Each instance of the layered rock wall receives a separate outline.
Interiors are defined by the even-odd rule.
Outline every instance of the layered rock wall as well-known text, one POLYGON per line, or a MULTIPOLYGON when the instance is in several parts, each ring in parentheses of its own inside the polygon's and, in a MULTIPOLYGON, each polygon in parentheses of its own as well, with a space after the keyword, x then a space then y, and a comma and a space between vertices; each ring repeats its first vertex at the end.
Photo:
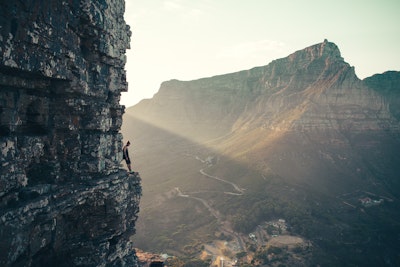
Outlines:
POLYGON ((119 105, 120 93, 127 90, 124 67, 126 62, 125 51, 129 47, 130 31, 123 18, 124 10, 124 0, 89 1, 85 0, 63 1, 33 0, 29 1, 2 1, 0 5, 0 223, 0 266, 107 266, 136 265, 135 254, 129 239, 134 232, 141 189, 138 175, 129 174, 120 169, 122 136, 119 132, 125 107, 119 105))
POLYGON ((190 135, 191 140, 195 134, 212 137, 209 132, 215 133, 215 137, 237 130, 261 127, 261 128, 276 131, 297 131, 302 132, 335 130, 358 132, 368 130, 380 131, 383 127, 398 132, 398 124, 393 117, 394 103, 390 109, 387 99, 375 91, 368 89, 356 75, 353 67, 344 61, 337 45, 325 39, 323 42, 295 52, 287 57, 275 60, 265 66, 258 67, 248 70, 191 81, 183 81, 171 80, 162 84, 158 93, 150 100, 144 101, 133 108, 141 110, 138 115, 151 123, 155 122, 168 130, 190 135))

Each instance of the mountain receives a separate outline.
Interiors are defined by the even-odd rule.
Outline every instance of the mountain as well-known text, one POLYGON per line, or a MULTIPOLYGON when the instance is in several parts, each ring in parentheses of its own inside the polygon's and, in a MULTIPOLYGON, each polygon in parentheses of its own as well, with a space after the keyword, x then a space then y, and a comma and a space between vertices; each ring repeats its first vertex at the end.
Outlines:
MULTIPOLYGON (((137 244, 145 249, 158 249, 192 256, 202 250, 200 246, 227 235, 234 239, 236 235, 252 232, 261 224, 282 217, 290 226, 293 235, 301 236, 313 244, 311 256, 303 249, 304 266, 315 264, 391 265, 398 260, 399 238, 393 236, 399 226, 399 193, 400 149, 398 104, 400 87, 398 72, 389 72, 362 80, 357 77, 354 70, 341 56, 340 51, 334 43, 325 41, 295 52, 287 57, 275 60, 267 65, 239 72, 190 81, 173 80, 162 83, 159 92, 151 99, 145 100, 126 110, 122 130, 124 137, 134 141, 135 167, 141 171, 144 193, 138 228, 137 244), (369 206, 366 199, 379 204, 369 206)), ((280 262, 290 265, 290 258, 280 262)), ((250 248, 243 248, 249 254, 250 248)))

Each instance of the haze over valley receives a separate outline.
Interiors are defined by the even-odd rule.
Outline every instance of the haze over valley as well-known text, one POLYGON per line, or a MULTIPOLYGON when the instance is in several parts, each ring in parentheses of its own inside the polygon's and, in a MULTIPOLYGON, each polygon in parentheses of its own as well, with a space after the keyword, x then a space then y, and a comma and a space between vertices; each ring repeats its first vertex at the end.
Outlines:
POLYGON ((164 252, 191 260, 198 259, 208 263, 224 257, 228 264, 260 264, 298 266, 379 266, 395 266, 399 264, 399 195, 400 181, 398 177, 400 163, 399 112, 400 73, 392 71, 359 80, 353 69, 343 58, 336 44, 325 40, 263 66, 228 74, 188 81, 171 80, 164 82, 152 99, 145 100, 126 110, 122 131, 124 139, 132 142, 133 168, 141 173, 143 189, 140 213, 134 243, 141 249, 158 253, 164 252))

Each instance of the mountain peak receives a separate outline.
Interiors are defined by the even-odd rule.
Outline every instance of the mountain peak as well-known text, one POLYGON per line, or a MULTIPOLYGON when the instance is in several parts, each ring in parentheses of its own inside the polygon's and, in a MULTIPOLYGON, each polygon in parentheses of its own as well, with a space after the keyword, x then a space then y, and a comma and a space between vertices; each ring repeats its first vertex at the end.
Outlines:
POLYGON ((344 61, 344 60, 341 56, 340 50, 336 44, 325 39, 322 43, 319 43, 297 51, 293 53, 288 57, 290 61, 294 61, 298 60, 307 61, 311 62, 312 61, 319 58, 329 58, 334 60, 335 61, 344 61))

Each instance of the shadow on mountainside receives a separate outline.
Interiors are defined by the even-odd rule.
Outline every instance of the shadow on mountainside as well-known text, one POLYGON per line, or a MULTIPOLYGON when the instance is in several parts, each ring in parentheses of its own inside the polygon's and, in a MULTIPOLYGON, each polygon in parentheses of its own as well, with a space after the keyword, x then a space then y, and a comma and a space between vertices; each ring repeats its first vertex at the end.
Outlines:
MULTIPOLYGON (((157 252, 166 252, 176 255, 195 255, 200 252, 203 244, 219 238, 224 231, 221 227, 226 221, 234 232, 249 233, 261 222, 276 218, 286 218, 293 233, 309 239, 314 243, 313 263, 342 264, 347 261, 355 264, 372 263, 381 264, 386 258, 395 259, 400 247, 398 236, 392 234, 398 230, 400 217, 398 200, 387 189, 387 185, 377 184, 377 180, 370 176, 365 179, 349 177, 347 169, 354 168, 343 162, 338 166, 325 164, 333 160, 327 155, 320 154, 314 158, 313 153, 319 150, 318 146, 310 150, 300 150, 304 155, 299 157, 295 144, 298 140, 294 137, 279 141, 270 150, 271 171, 258 170, 256 161, 252 165, 230 158, 219 153, 208 144, 207 146, 125 114, 122 130, 125 139, 132 142, 133 169, 140 172, 142 178, 143 194, 136 234, 133 238, 137 246, 145 250, 157 252), (384 206, 366 208, 360 204, 359 199, 367 197, 384 199, 384 206), (233 184, 243 190, 243 194, 233 194, 233 184), (310 174, 318 177, 307 177, 307 168, 310 174), (290 173, 298 179, 289 179, 290 173), (227 182, 220 181, 211 177, 217 177, 227 182), (326 162, 321 166, 315 166, 319 163, 326 162), (341 174, 337 168, 344 169, 341 174)), ((367 160, 370 155, 356 161, 359 163, 367 160)))

